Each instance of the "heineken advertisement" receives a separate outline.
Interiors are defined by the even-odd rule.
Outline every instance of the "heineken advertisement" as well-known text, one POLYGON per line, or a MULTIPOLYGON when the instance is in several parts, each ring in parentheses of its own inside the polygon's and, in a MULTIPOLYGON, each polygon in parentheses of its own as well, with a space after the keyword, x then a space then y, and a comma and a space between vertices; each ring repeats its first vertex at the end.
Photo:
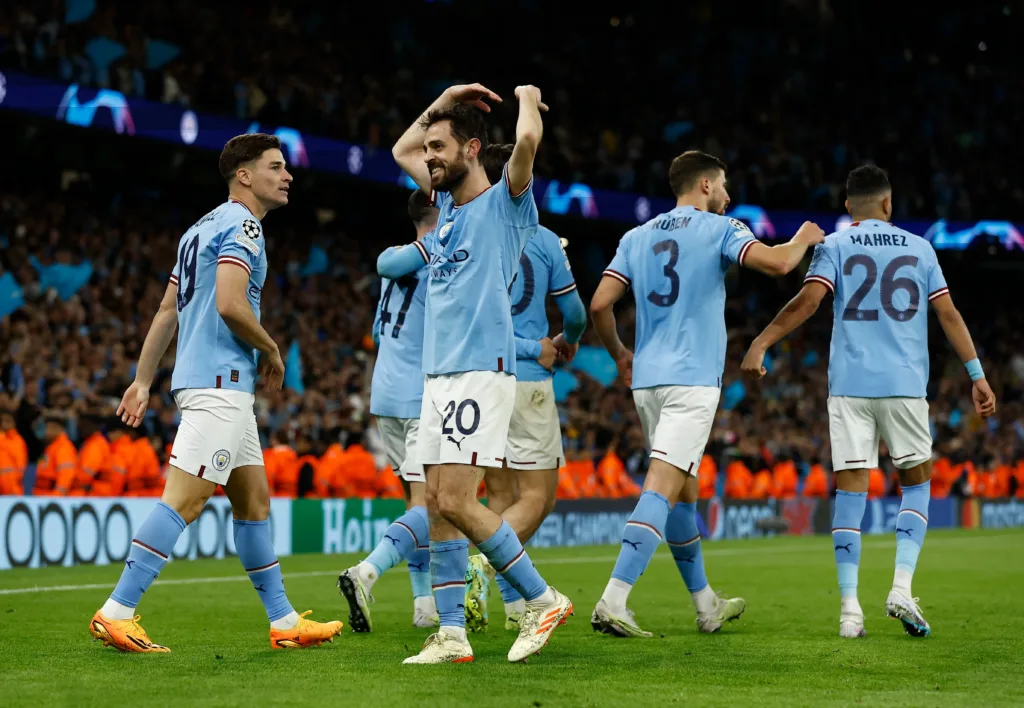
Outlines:
POLYGON ((404 501, 392 499, 301 499, 292 501, 291 520, 292 553, 348 553, 369 552, 384 536, 389 525, 406 511, 404 501))

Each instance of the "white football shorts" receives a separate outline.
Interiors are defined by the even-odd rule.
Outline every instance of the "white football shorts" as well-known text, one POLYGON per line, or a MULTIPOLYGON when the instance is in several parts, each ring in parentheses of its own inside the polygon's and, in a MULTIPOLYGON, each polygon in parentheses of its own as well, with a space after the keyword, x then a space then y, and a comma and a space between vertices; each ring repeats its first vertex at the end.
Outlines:
POLYGON ((401 418, 377 416, 376 423, 391 467, 404 480, 408 482, 426 482, 422 464, 418 462, 415 454, 419 428, 419 418, 401 418))
POLYGON ((520 381, 516 382, 515 404, 510 423, 505 455, 507 466, 512 469, 527 470, 543 470, 558 469, 564 460, 560 424, 553 387, 553 382, 550 378, 543 381, 532 382, 520 381))
POLYGON ((170 464, 188 473, 221 485, 226 484, 232 470, 238 467, 264 464, 254 411, 254 395, 247 392, 227 389, 206 388, 179 390, 173 395, 181 413, 181 421, 173 443, 170 464))
POLYGON ((712 429, 720 397, 720 389, 716 387, 668 385, 634 390, 633 397, 644 432, 651 449, 651 458, 662 460, 689 474, 695 475, 712 429))
POLYGON ((932 458, 932 441, 929 425, 929 405, 925 398, 867 398, 831 396, 827 403, 833 463, 833 470, 858 469, 873 469, 878 467, 879 439, 883 439, 887 444, 893 464, 900 469, 907 469, 932 458))
POLYGON ((420 464, 462 464, 486 467, 502 467, 516 394, 516 378, 509 373, 489 371, 470 371, 447 375, 425 376, 417 451, 420 464))

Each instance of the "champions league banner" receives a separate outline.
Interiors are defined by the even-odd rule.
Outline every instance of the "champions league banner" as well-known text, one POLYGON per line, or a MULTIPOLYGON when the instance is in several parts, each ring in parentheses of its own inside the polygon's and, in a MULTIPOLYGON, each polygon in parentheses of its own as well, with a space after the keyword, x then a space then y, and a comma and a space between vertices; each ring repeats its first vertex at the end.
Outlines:
MULTIPOLYGON (((22 567, 34 568, 50 566, 101 565, 123 562, 127 556, 135 533, 158 501, 154 498, 114 498, 0 497, 0 570, 22 567)), ((222 558, 235 555, 230 501, 223 497, 215 497, 208 502, 197 520, 188 526, 173 549, 172 560, 222 558)), ((291 500, 274 498, 271 502, 271 533, 276 553, 280 556, 291 554, 291 500)))
MULTIPOLYGON (((144 100, 112 90, 63 83, 15 72, 0 73, 0 110, 14 110, 79 127, 116 133, 128 138, 148 138, 192 148, 220 151, 229 138, 242 133, 267 132, 280 138, 288 161, 296 167, 322 170, 365 180, 415 188, 415 184, 396 164, 389 149, 351 143, 315 135, 288 126, 270 126, 226 116, 197 113, 187 107, 144 100)), ((532 186, 539 210, 554 214, 607 219, 630 224, 642 223, 676 206, 672 199, 595 188, 581 182, 571 183, 537 177, 532 186)), ((936 220, 898 220, 895 225, 928 239, 936 249, 960 250, 1000 243, 1005 249, 1024 249, 1024 224, 1003 221, 951 222, 936 220)), ((727 215, 745 222, 760 240, 788 239, 805 220, 812 220, 828 232, 848 227, 851 219, 846 213, 769 210, 757 205, 735 204, 727 215)))

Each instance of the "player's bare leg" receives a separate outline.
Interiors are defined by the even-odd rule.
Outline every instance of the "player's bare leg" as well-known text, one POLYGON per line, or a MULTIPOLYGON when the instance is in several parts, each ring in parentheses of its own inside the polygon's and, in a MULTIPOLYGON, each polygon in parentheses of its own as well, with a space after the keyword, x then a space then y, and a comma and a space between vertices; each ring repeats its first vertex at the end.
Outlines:
POLYGON ((426 507, 426 482, 411 482, 401 479, 406 501, 406 513, 391 524, 378 544, 366 559, 342 572, 337 583, 340 592, 349 604, 349 623, 353 632, 368 632, 372 630, 370 606, 373 602, 372 587, 383 573, 404 561, 408 564, 414 599, 413 625, 421 629, 437 626, 437 615, 430 586, 429 569, 429 526, 426 507))
POLYGON ((911 582, 927 530, 928 512, 930 497, 931 459, 909 468, 899 470, 902 493, 900 510, 897 516, 896 531, 897 542, 896 563, 893 585, 886 602, 887 615, 900 620, 907 634, 914 637, 925 637, 931 634, 930 626, 924 617, 911 590, 911 582))
POLYGON ((139 529, 133 542, 121 576, 113 592, 102 608, 95 613, 90 623, 90 633, 104 644, 125 652, 152 653, 165 653, 171 651, 166 647, 153 643, 138 622, 139 618, 135 613, 139 601, 167 562, 177 540, 187 525, 197 518, 217 485, 170 465, 161 500, 139 529))
POLYGON ((702 542, 696 519, 696 504, 699 494, 699 485, 696 476, 688 476, 679 497, 668 517, 665 535, 678 569, 692 597, 697 614, 697 624, 700 631, 707 633, 717 632, 725 623, 738 619, 745 609, 745 600, 741 597, 729 598, 719 597, 711 587, 706 576, 702 551, 702 542))
POLYGON ((836 471, 836 490, 835 507, 832 528, 832 536, 841 600, 841 609, 839 635, 844 638, 858 638, 866 636, 864 625, 864 614, 857 595, 859 567, 861 552, 861 524, 866 505, 869 477, 869 469, 847 469, 836 471))
POLYGON ((246 465, 234 469, 224 487, 225 493, 232 505, 234 538, 237 555, 267 612, 270 623, 270 643, 273 648, 304 648, 331 641, 341 630, 343 625, 338 621, 322 623, 306 619, 307 612, 300 615, 292 608, 285 591, 281 570, 270 533, 270 495, 265 469, 262 465, 246 465))
MULTIPOLYGON (((485 483, 487 487, 488 507, 501 515, 516 533, 521 543, 527 543, 554 508, 558 481, 558 470, 515 470, 504 466, 500 469, 490 467, 485 474, 485 483)), ((498 584, 505 607, 506 619, 504 629, 518 631, 521 618, 525 608, 525 602, 516 589, 499 575, 498 584)))

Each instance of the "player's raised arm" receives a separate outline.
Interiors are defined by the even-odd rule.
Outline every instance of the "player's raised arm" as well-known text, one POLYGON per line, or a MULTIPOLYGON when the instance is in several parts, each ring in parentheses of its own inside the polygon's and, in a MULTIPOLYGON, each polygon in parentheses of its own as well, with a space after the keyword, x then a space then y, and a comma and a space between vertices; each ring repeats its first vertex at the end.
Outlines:
POLYGON ((769 247, 761 242, 754 242, 744 253, 739 263, 743 266, 776 277, 788 274, 800 263, 807 249, 823 242, 826 234, 813 222, 805 222, 788 243, 769 247))
POLYGON ((238 265, 221 261, 216 268, 216 305, 218 313, 233 333, 247 344, 260 352, 260 373, 271 390, 279 389, 283 380, 284 366, 278 347, 256 317, 248 300, 247 293, 249 285, 249 271, 238 265))
POLYGON ((116 413, 124 422, 132 427, 138 427, 144 416, 149 400, 149 393, 157 368, 177 330, 177 274, 172 274, 164 295, 145 338, 137 365, 135 380, 126 391, 116 413))
POLYGON ((421 122, 425 116, 433 110, 447 108, 457 103, 469 104, 485 112, 490 112, 490 107, 483 99, 501 103, 501 97, 480 84, 450 86, 418 117, 393 146, 392 153, 396 162, 427 195, 431 192, 430 174, 423 157, 423 142, 426 131, 421 122))
POLYGON ((994 415, 996 408, 996 398, 987 381, 968 329, 960 313, 953 303, 947 288, 943 287, 940 291, 934 292, 928 297, 937 315, 941 326, 950 343, 965 366, 973 382, 972 395, 978 414, 984 417, 994 415))
POLYGON ((508 163, 508 180, 510 192, 514 196, 519 196, 531 185, 535 157, 543 135, 543 124, 540 113, 549 110, 541 100, 541 91, 531 84, 515 88, 515 95, 519 102, 519 113, 516 128, 516 142, 508 163))
POLYGON ((396 279, 415 271, 430 262, 430 255, 422 240, 398 247, 390 247, 380 254, 377 261, 377 274, 383 278, 396 279))

